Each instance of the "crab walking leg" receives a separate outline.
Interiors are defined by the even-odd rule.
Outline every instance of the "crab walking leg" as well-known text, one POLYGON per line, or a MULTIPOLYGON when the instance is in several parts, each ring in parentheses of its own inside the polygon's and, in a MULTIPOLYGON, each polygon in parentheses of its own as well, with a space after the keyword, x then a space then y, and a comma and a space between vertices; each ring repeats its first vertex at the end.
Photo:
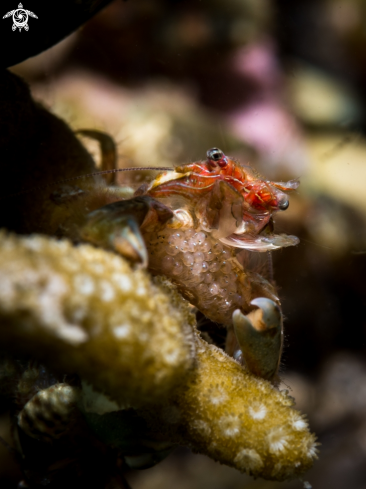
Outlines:
MULTIPOLYGON (((101 170, 113 170, 117 168, 117 150, 115 142, 113 138, 106 133, 97 130, 81 129, 75 133, 96 140, 100 144, 101 160, 101 170)), ((116 182, 116 177, 117 173, 110 173, 103 176, 108 185, 114 185, 116 182)))
POLYGON ((279 306, 273 301, 267 298, 260 297, 251 301, 251 305, 258 307, 247 315, 245 315, 238 309, 233 312, 233 326, 237 340, 243 356, 244 361, 249 371, 258 376, 268 380, 274 380, 278 370, 281 356, 283 341, 283 326, 282 315, 279 306))

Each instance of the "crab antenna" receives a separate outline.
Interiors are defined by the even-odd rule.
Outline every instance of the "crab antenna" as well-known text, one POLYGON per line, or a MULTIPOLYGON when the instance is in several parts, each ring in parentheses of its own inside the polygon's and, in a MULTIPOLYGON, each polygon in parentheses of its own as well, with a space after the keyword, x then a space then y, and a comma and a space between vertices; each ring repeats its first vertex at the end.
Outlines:
POLYGON ((61 180, 46 184, 42 186, 33 187, 29 189, 26 189, 16 193, 0 197, 0 200, 10 197, 15 197, 21 195, 39 190, 42 190, 46 187, 50 187, 79 179, 101 175, 115 173, 119 172, 134 171, 148 170, 159 171, 175 171, 174 167, 132 167, 128 168, 123 168, 97 171, 90 173, 80 175, 61 180))

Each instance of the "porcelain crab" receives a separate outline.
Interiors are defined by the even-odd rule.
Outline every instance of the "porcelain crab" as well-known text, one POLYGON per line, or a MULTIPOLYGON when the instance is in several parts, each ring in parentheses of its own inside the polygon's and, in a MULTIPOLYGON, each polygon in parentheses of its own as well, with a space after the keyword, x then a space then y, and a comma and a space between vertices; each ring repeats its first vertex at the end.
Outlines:
MULTIPOLYGON (((271 282, 250 268, 252 252, 266 252, 299 243, 297 237, 274 233, 273 217, 276 212, 287 210, 289 203, 287 193, 299 187, 298 179, 287 182, 273 182, 262 179, 249 166, 245 166, 227 156, 218 147, 208 150, 205 160, 166 170, 150 182, 139 187, 132 198, 123 200, 109 187, 81 194, 75 205, 91 210, 80 219, 66 225, 67 232, 78 239, 111 249, 148 268, 154 274, 164 274, 176 285, 181 293, 210 321, 225 326, 228 331, 225 343, 225 351, 244 365, 253 374, 276 383, 283 342, 283 322, 279 299, 271 282)), ((101 172, 107 174, 119 170, 106 170, 101 172)))

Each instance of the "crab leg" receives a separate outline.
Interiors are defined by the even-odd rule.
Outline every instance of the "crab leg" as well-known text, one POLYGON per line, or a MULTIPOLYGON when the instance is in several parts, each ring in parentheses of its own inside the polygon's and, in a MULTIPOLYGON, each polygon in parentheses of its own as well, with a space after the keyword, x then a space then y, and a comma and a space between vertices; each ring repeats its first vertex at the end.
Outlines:
MULTIPOLYGON (((117 151, 115 142, 113 138, 106 133, 97 130, 81 129, 75 132, 76 133, 89 138, 96 140, 100 144, 101 160, 101 170, 112 170, 117 168, 117 151)), ((110 173, 103 176, 107 184, 112 185, 116 184, 116 173, 110 173)))
POLYGON ((278 305, 273 301, 267 298, 260 297, 251 301, 251 305, 257 307, 246 316, 239 309, 235 310, 232 317, 234 331, 241 351, 234 352, 234 357, 239 357, 241 352, 244 361, 249 371, 258 376, 268 380, 274 380, 277 373, 281 356, 283 340, 283 327, 282 314, 278 305))

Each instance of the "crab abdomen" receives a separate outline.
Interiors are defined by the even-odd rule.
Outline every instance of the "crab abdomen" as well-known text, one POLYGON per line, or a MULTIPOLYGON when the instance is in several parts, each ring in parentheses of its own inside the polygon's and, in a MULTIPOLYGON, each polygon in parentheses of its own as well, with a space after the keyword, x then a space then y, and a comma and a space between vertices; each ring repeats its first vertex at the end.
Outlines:
POLYGON ((209 233, 194 229, 178 230, 164 226, 157 232, 144 233, 144 237, 149 255, 149 268, 153 273, 166 275, 177 285, 181 293, 207 317, 211 320, 227 326, 232 325, 232 313, 239 308, 245 313, 251 308, 250 301, 256 297, 267 297, 278 302, 273 286, 261 276, 245 269, 235 256, 235 250, 224 245, 217 240, 209 233))

